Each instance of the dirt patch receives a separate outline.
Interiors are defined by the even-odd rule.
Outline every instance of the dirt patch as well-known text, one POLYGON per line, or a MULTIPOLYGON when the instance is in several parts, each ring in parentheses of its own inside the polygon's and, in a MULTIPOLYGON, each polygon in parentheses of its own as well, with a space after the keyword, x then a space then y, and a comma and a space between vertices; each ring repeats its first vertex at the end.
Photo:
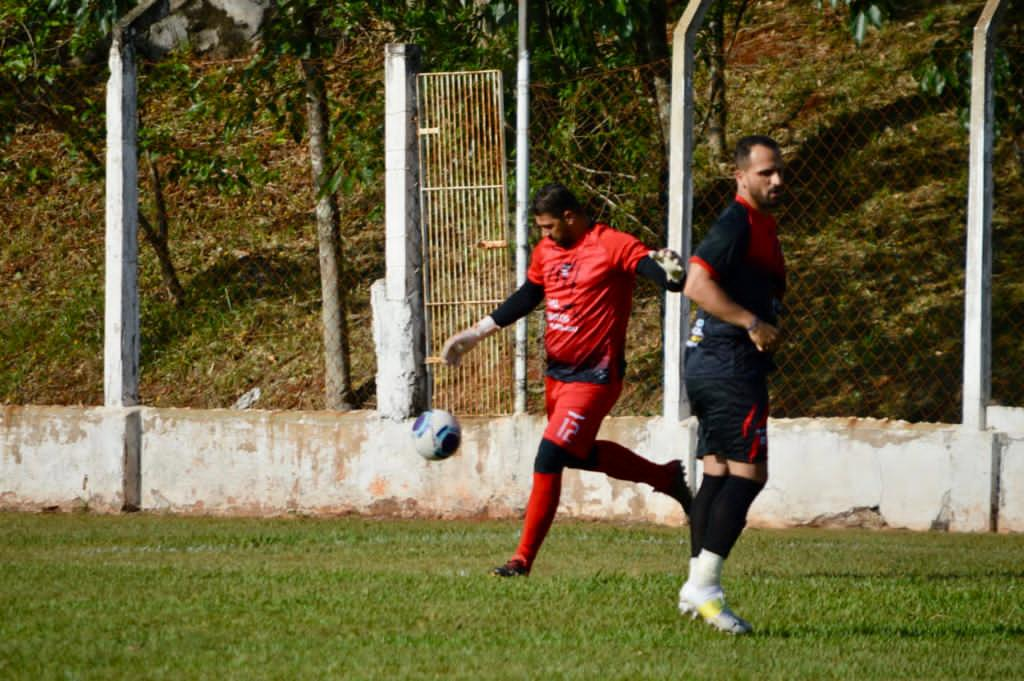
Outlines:
POLYGON ((881 515, 877 506, 873 507, 857 507, 844 512, 833 514, 824 514, 816 517, 802 526, 822 528, 847 528, 880 529, 886 528, 887 524, 881 515))

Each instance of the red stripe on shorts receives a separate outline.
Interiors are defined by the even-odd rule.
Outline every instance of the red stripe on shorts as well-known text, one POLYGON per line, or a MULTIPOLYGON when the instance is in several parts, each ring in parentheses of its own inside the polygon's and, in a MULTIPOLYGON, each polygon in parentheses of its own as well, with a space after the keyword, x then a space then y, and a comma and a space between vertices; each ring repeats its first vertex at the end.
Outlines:
POLYGON ((742 430, 742 435, 745 439, 748 435, 750 426, 755 415, 756 411, 758 405, 755 403, 751 408, 743 423, 742 430))
MULTIPOLYGON (((756 433, 752 442, 748 458, 749 462, 754 462, 755 459, 760 450, 761 436, 756 433)), ((767 422, 767 413, 759 420, 757 426, 758 430, 766 428, 767 422)), ((745 423, 745 431, 746 429, 747 423, 745 423)))

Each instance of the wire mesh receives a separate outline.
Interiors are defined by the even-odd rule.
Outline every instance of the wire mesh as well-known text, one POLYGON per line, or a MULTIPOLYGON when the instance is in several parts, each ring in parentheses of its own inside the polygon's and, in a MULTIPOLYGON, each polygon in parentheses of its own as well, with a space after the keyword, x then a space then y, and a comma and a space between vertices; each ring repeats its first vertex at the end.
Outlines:
MULTIPOLYGON (((530 179, 533 188, 556 180, 572 189, 593 218, 633 234, 652 247, 664 242, 666 207, 665 166, 666 148, 655 101, 655 79, 665 74, 667 64, 656 64, 639 67, 586 72, 571 81, 537 82, 531 86, 530 179)), ((660 297, 653 287, 641 285, 637 287, 627 339, 627 371, 623 394, 613 414, 660 413, 661 348, 660 297)), ((542 339, 544 319, 536 312, 529 320, 530 338, 528 362, 528 406, 531 411, 543 410, 544 349, 542 339)), ((531 237, 535 242, 539 234, 534 232, 531 237)))
MULTIPOLYGON (((788 339, 778 358, 779 369, 772 377, 775 416, 875 416, 920 421, 959 421, 962 367, 963 275, 968 145, 959 96, 951 89, 938 93, 924 93, 914 72, 924 53, 897 53, 881 43, 860 50, 844 35, 810 24, 755 29, 740 35, 726 61, 727 142, 724 154, 710 145, 711 89, 707 63, 699 54, 695 75, 694 246, 735 194, 728 146, 745 134, 769 134, 781 143, 787 165, 788 200, 777 216, 789 267, 787 310, 781 325, 788 339), (827 42, 836 56, 828 63, 815 58, 815 50, 827 42)), ((660 69, 658 65, 589 74, 571 82, 535 85, 531 156, 539 164, 531 176, 534 183, 553 177, 588 194, 591 211, 652 245, 661 242, 665 223, 664 150, 653 84, 660 69)), ((657 295, 640 287, 630 335, 631 362, 620 410, 657 412, 650 386, 661 386, 660 332, 647 322, 660 309, 657 295)))
MULTIPOLYGON (((788 200, 779 214, 780 235, 789 265, 789 283, 782 326, 788 335, 773 382, 773 412, 780 416, 877 416, 919 421, 959 421, 962 355, 965 188, 968 154, 967 137, 959 121, 954 97, 928 97, 917 92, 913 80, 893 73, 880 73, 868 92, 810 92, 792 105, 789 125, 768 130, 782 142, 787 162, 788 200)), ((760 65, 734 73, 736 89, 742 92, 758 80, 772 78, 764 69, 781 67, 760 65)), ((865 55, 845 69, 871 71, 875 58, 865 55)), ((759 121, 745 121, 738 129, 751 133, 765 129, 759 121)), ((719 205, 733 190, 717 182, 719 205)), ((699 237, 710 220, 696 219, 699 237)))
MULTIPOLYGON (((960 417, 964 242, 968 161, 965 85, 925 92, 919 66, 929 55, 952 62, 970 48, 969 16, 984 4, 974 0, 945 23, 967 26, 967 36, 940 46, 924 28, 927 11, 950 14, 953 3, 901 10, 911 18, 893 29, 917 38, 886 41, 872 31, 861 49, 853 45, 840 21, 775 19, 769 3, 754 3, 725 60, 726 150, 741 134, 766 133, 781 141, 788 164, 789 197, 778 221, 791 275, 783 328, 789 335, 772 382, 776 416, 872 416, 955 423, 960 417)), ((324 377, 319 267, 302 107, 274 113, 264 107, 226 143, 220 105, 241 96, 239 63, 180 61, 145 65, 140 74, 141 211, 159 228, 151 163, 161 171, 169 223, 168 247, 186 296, 176 302, 168 293, 151 243, 140 244, 142 401, 153 406, 228 407, 258 386, 257 408, 314 409, 323 407, 324 377)), ((102 124, 85 137, 85 148, 72 154, 40 113, 37 135, 14 134, 0 162, 0 219, 7 242, 0 255, 0 311, 19 322, 0 326, 18 345, 0 360, 4 403, 96 404, 102 401, 102 163, 102 124)), ((531 186, 557 179, 576 189, 594 216, 657 246, 663 242, 666 211, 665 142, 657 95, 669 65, 660 63, 630 68, 590 70, 572 79, 531 85, 531 186)), ((430 283, 444 286, 432 301, 431 351, 435 356, 447 334, 474 323, 512 290, 500 84, 463 86, 453 81, 437 91, 455 117, 477 106, 483 123, 421 123, 427 154, 453 153, 425 183, 423 216, 443 254, 428 253, 430 283), (473 181, 471 164, 486 157, 493 174, 473 181)), ((337 158, 345 285, 356 404, 372 409, 374 362, 368 287, 383 274, 382 50, 370 45, 326 62, 337 158)), ((993 401, 1024 405, 1024 288, 1017 264, 1024 260, 1024 238, 1015 209, 1024 200, 1023 23, 1008 19, 998 37, 1003 56, 996 58, 997 134, 993 157, 993 401)), ((469 355, 459 371, 433 366, 436 404, 466 414, 511 410, 511 337, 506 331, 469 355)), ((628 342, 629 371, 618 414, 659 414, 661 397, 661 296, 642 282, 636 292, 628 342)), ((695 245, 733 195, 729 164, 712 145, 713 112, 707 50, 696 55, 695 245)), ((541 324, 531 317, 530 410, 543 400, 541 324)), ((103 84, 84 75, 72 84, 94 121, 102 118, 103 84)), ((290 61, 281 74, 298 73, 290 61)))
POLYGON ((993 195, 992 364, 992 402, 1012 406, 1024 406, 1024 277, 1019 266, 1024 259, 1024 234, 1018 209, 1024 202, 1024 65, 1020 58, 1024 53, 1024 27, 1018 22, 1004 24, 998 35, 994 69, 995 119, 995 140, 993 154, 993 195))
MULTIPOLYGON (((223 61, 149 64, 140 83, 141 137, 152 156, 141 164, 142 211, 156 223, 151 163, 161 168, 170 224, 169 251, 187 294, 182 302, 168 299, 152 247, 140 245, 140 286, 142 294, 142 350, 141 391, 144 403, 159 406, 324 409, 328 378, 324 347, 347 345, 349 386, 355 407, 373 407, 375 357, 362 349, 373 347, 369 287, 383 273, 382 184, 377 178, 383 173, 383 107, 379 106, 383 83, 383 51, 367 47, 318 63, 325 71, 333 146, 329 169, 344 189, 337 204, 340 292, 346 311, 341 315, 341 302, 325 306, 316 212, 321 197, 310 183, 310 153, 304 97, 286 118, 269 111, 232 130, 231 143, 224 145, 225 127, 217 112, 245 105, 245 89, 232 87, 241 77, 241 62, 223 61), (167 90, 155 96, 158 84, 167 90)), ((297 78, 302 73, 297 63, 287 62, 281 77, 297 78)), ((301 93, 302 80, 279 84, 301 93)), ((249 90, 261 97, 270 95, 254 83, 249 90)))
POLYGON ((432 405, 468 415, 510 414, 513 406, 511 336, 506 333, 494 334, 466 356, 458 369, 441 365, 436 358, 446 338, 471 325, 493 310, 511 291, 513 285, 506 194, 501 75, 497 70, 479 72, 422 74, 417 78, 420 115, 421 202, 424 258, 424 286, 432 405))

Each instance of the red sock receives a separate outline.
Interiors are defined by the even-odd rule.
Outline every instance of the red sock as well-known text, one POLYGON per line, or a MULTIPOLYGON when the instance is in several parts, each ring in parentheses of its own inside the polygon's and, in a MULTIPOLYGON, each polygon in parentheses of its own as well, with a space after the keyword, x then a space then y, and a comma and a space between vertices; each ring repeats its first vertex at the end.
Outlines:
POLYGON ((531 566, 550 528, 559 503, 562 477, 561 473, 535 473, 533 475, 533 483, 526 511, 523 529, 519 545, 513 558, 523 560, 528 568, 531 566))
POLYGON ((597 449, 597 463, 596 470, 616 479, 646 483, 659 492, 670 493, 675 483, 679 465, 677 461, 672 461, 665 464, 657 464, 642 457, 623 446, 611 441, 597 441, 595 445, 597 449))

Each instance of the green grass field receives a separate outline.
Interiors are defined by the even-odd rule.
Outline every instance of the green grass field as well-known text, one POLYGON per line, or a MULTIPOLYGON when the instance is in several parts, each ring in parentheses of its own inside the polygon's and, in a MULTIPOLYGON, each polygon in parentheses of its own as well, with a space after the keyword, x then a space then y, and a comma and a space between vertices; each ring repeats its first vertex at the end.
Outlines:
POLYGON ((529 580, 500 580, 486 576, 487 568, 503 560, 517 540, 519 523, 286 518, 270 519, 185 518, 139 514, 112 517, 87 514, 0 514, 0 679, 1021 679, 1024 643, 1024 535, 967 535, 847 530, 748 530, 730 559, 724 582, 736 610, 755 624, 755 636, 730 638, 678 615, 674 605, 689 545, 685 530, 658 526, 558 521, 529 580))

